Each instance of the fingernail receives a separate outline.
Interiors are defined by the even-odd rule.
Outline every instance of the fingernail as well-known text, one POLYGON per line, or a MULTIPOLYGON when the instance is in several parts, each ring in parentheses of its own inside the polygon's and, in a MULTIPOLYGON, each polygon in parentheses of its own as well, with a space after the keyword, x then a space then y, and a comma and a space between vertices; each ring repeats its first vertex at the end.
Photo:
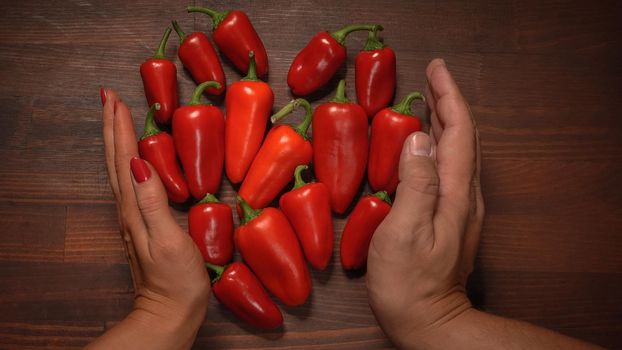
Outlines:
POLYGON ((150 170, 144 160, 138 157, 133 157, 130 162, 131 171, 136 182, 141 183, 149 179, 151 175, 150 170))
POLYGON ((409 142, 408 149, 411 155, 420 156, 425 156, 430 157, 432 154, 432 143, 430 138, 427 134, 420 132, 414 134, 409 142))
POLYGON ((442 65, 446 65, 446 63, 444 59, 442 58, 440 58, 440 63, 441 61, 442 65))
POLYGON ((100 94, 102 105, 103 106, 105 105, 107 98, 107 93, 104 87, 100 87, 100 94))

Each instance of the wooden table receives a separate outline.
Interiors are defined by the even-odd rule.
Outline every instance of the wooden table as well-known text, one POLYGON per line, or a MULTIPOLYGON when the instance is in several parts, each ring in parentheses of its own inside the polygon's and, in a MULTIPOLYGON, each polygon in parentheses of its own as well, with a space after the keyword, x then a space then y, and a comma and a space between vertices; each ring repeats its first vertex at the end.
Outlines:
MULTIPOLYGON (((248 12, 270 53, 270 81, 276 94, 275 109, 292 99, 284 79, 293 56, 316 32, 356 22, 380 22, 386 27, 381 37, 398 52, 398 98, 424 87, 424 67, 433 57, 444 57, 473 109, 481 132, 483 159, 483 187, 487 213, 475 272, 470 285, 472 298, 479 308, 504 316, 521 319, 612 348, 622 348, 622 119, 622 7, 617 0, 589 3, 574 1, 353 1, 346 5, 339 1, 270 1, 196 2, 219 9, 239 8, 248 12)), ((44 1, 23 0, 0 2, 0 307, 0 349, 79 348, 123 318, 132 307, 132 283, 116 223, 115 208, 104 165, 99 94, 99 85, 117 89, 132 108, 140 131, 147 111, 137 66, 151 55, 165 27, 175 17, 186 30, 210 31, 211 23, 204 15, 187 15, 184 1, 44 1)), ((377 325, 367 303, 364 278, 347 279, 337 261, 324 273, 314 273, 314 290, 310 302, 299 308, 284 308, 285 333, 258 332, 241 324, 212 298, 208 315, 199 333, 195 348, 375 349, 392 347, 377 325)), ((353 97, 353 61, 366 36, 356 32, 347 41, 350 51, 347 67, 339 73, 349 81, 348 94, 353 97)), ((176 57, 177 39, 173 36, 166 52, 178 64, 181 100, 187 101, 194 85, 176 57)), ((229 83, 241 78, 228 61, 223 62, 229 83)), ((330 87, 313 102, 314 106, 333 95, 330 87)), ((233 196, 231 187, 225 183, 222 196, 231 203, 233 196)), ((345 220, 335 220, 338 238, 345 220)), ((185 213, 175 213, 185 226, 185 213)))

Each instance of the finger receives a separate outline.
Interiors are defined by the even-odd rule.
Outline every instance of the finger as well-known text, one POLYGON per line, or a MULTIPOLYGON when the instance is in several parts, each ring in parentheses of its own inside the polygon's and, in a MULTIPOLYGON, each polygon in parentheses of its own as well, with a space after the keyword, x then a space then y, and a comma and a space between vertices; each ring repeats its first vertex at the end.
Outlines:
POLYGON ((102 98, 103 110, 102 108, 103 130, 105 152, 105 156, 108 176, 113 193, 118 204, 119 204, 120 198, 119 186, 117 177, 115 164, 114 139, 114 105, 118 99, 116 92, 106 89, 102 87, 100 91, 102 98))
POLYGON ((117 218, 122 230, 123 230, 123 223, 121 215, 121 198, 115 164, 114 123, 114 106, 119 98, 115 91, 103 88, 100 88, 100 94, 103 106, 102 111, 104 144, 105 152, 106 166, 109 180, 116 202, 117 218))
MULTIPOLYGON (((114 90, 102 88, 100 90, 103 107, 103 128, 106 164, 108 175, 111 186, 116 202, 117 217, 121 230, 121 234, 124 244, 125 251, 130 265, 130 270, 132 277, 134 291, 137 292, 142 284, 142 270, 137 252, 131 237, 130 230, 124 222, 122 213, 123 205, 121 197, 115 159, 116 159, 115 144, 115 130, 114 126, 115 120, 115 110, 114 106, 120 101, 120 98, 114 90)), ((147 247, 146 241, 141 245, 147 247)))
POLYGON ((432 113, 430 118, 431 124, 431 132, 434 136, 437 141, 442 137, 443 129, 443 128, 436 113, 432 113))
POLYGON ((131 172, 133 176, 132 181, 136 197, 137 204, 150 237, 165 237, 174 232, 181 232, 179 226, 171 213, 168 203, 167 193, 155 169, 149 163, 138 157, 131 158, 131 172))
POLYGON ((431 124, 430 132, 430 136, 433 136, 436 141, 439 139, 442 133, 442 126, 438 118, 436 110, 436 100, 433 94, 432 95, 430 84, 429 86, 429 82, 426 86, 425 93, 427 105, 430 115, 430 126, 431 124))
POLYGON ((473 197, 471 207, 468 224, 465 236, 463 252, 463 261, 462 265, 464 269, 464 283, 466 279, 472 271, 479 244, 485 211, 480 179, 481 167, 481 158, 479 134, 477 127, 475 129, 476 155, 476 168, 471 187, 473 197))
POLYGON ((140 216, 140 212, 138 208, 130 174, 130 159, 138 155, 137 143, 132 118, 130 113, 126 105, 121 100, 117 100, 114 109, 114 146, 115 158, 114 165, 119 185, 122 221, 124 230, 124 239, 127 241, 131 239, 134 243, 134 246, 140 258, 147 252, 147 232, 140 216))
POLYGON ((481 189, 481 183, 480 179, 481 169, 481 156, 480 139, 479 130, 475 121, 472 116, 472 113, 470 113, 472 120, 474 131, 475 153, 475 171, 472 180, 471 187, 472 195, 471 216, 472 218, 477 216, 477 212, 481 209, 483 210, 483 199, 481 189))
MULTIPOLYGON (((385 221, 388 225, 392 225, 398 232, 415 232, 422 234, 432 235, 432 230, 421 230, 421 228, 432 223, 438 194, 439 182, 434 161, 432 157, 434 153, 434 148, 431 138, 423 132, 417 132, 410 135, 406 140, 402 150, 399 167, 399 181, 393 206, 385 221)), ((416 237, 425 240, 434 237, 416 237)))
POLYGON ((132 183, 130 178, 129 165, 132 158, 138 156, 137 142, 132 117, 130 111, 122 101, 118 100, 114 107, 115 121, 114 125, 115 163, 115 167, 119 184, 119 187, 123 202, 135 202, 132 183))
MULTIPOLYGON (((474 129, 467 105, 458 88, 442 60, 436 59, 429 64, 426 72, 431 91, 436 101, 436 111, 439 122, 443 129, 441 135, 436 138, 438 142, 437 153, 437 167, 440 180, 439 195, 437 214, 443 218, 445 222, 463 232, 470 206, 470 188, 475 168, 475 152, 474 129)), ((441 232, 455 232, 455 230, 441 230, 441 232)))

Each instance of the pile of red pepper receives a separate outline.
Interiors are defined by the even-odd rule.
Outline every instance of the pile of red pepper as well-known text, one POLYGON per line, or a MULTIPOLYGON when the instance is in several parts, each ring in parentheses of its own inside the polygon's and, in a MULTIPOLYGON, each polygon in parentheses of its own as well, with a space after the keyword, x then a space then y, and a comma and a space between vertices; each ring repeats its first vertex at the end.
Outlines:
POLYGON ((353 31, 368 31, 368 40, 355 59, 356 104, 345 97, 345 80, 338 82, 335 98, 314 108, 303 98, 296 98, 271 117, 274 95, 269 84, 259 79, 268 72, 268 56, 261 40, 246 14, 241 11, 218 12, 207 8, 189 6, 187 11, 208 14, 213 22, 212 37, 219 50, 245 77, 227 86, 221 62, 207 35, 201 32, 186 34, 175 20, 172 24, 180 39, 177 55, 198 85, 187 105, 178 107, 177 66, 163 55, 172 29, 167 28, 154 56, 142 64, 140 69, 149 110, 139 148, 141 157, 151 162, 161 178, 171 202, 189 204, 188 229, 213 277, 213 290, 216 297, 241 319, 259 328, 277 328, 283 324, 282 314, 267 290, 288 306, 303 305, 308 299, 313 285, 305 259, 314 269, 324 270, 332 259, 334 240, 332 213, 345 214, 357 195, 367 172, 370 187, 377 193, 363 196, 351 211, 340 240, 340 261, 345 270, 365 268, 369 245, 374 232, 392 207, 390 198, 398 184, 398 164, 403 142, 410 133, 421 129, 421 121, 412 114, 410 106, 414 99, 424 100, 420 93, 414 91, 393 107, 389 107, 396 89, 396 55, 377 38, 383 26, 370 24, 349 25, 333 32, 320 32, 295 56, 288 73, 287 82, 294 96, 308 95, 327 85, 347 59, 346 36, 353 31), (229 182, 239 185, 236 207, 240 225, 235 229, 231 206, 216 199, 224 170, 229 182), (299 125, 275 124, 300 107, 306 112, 299 125), (203 95, 225 95, 225 115, 218 107, 200 101, 203 95), (317 182, 307 183, 302 179, 311 162, 317 182), (232 261, 235 246, 245 263, 232 261), (312 141, 307 133, 310 128, 314 131, 312 141), (292 181, 292 190, 282 194, 292 181), (269 119, 273 124, 266 135, 269 119))

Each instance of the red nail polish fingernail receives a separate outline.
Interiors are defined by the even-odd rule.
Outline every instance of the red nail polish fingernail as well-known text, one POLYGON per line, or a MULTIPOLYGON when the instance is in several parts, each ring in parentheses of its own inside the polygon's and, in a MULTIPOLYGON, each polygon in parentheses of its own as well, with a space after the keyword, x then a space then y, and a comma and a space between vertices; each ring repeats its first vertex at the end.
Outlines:
POLYGON ((151 172, 145 161, 138 157, 133 157, 130 162, 131 171, 136 182, 141 183, 149 179, 151 175, 151 172))
POLYGON ((100 87, 100 94, 102 105, 103 106, 105 105, 107 98, 107 93, 104 87, 100 87))

